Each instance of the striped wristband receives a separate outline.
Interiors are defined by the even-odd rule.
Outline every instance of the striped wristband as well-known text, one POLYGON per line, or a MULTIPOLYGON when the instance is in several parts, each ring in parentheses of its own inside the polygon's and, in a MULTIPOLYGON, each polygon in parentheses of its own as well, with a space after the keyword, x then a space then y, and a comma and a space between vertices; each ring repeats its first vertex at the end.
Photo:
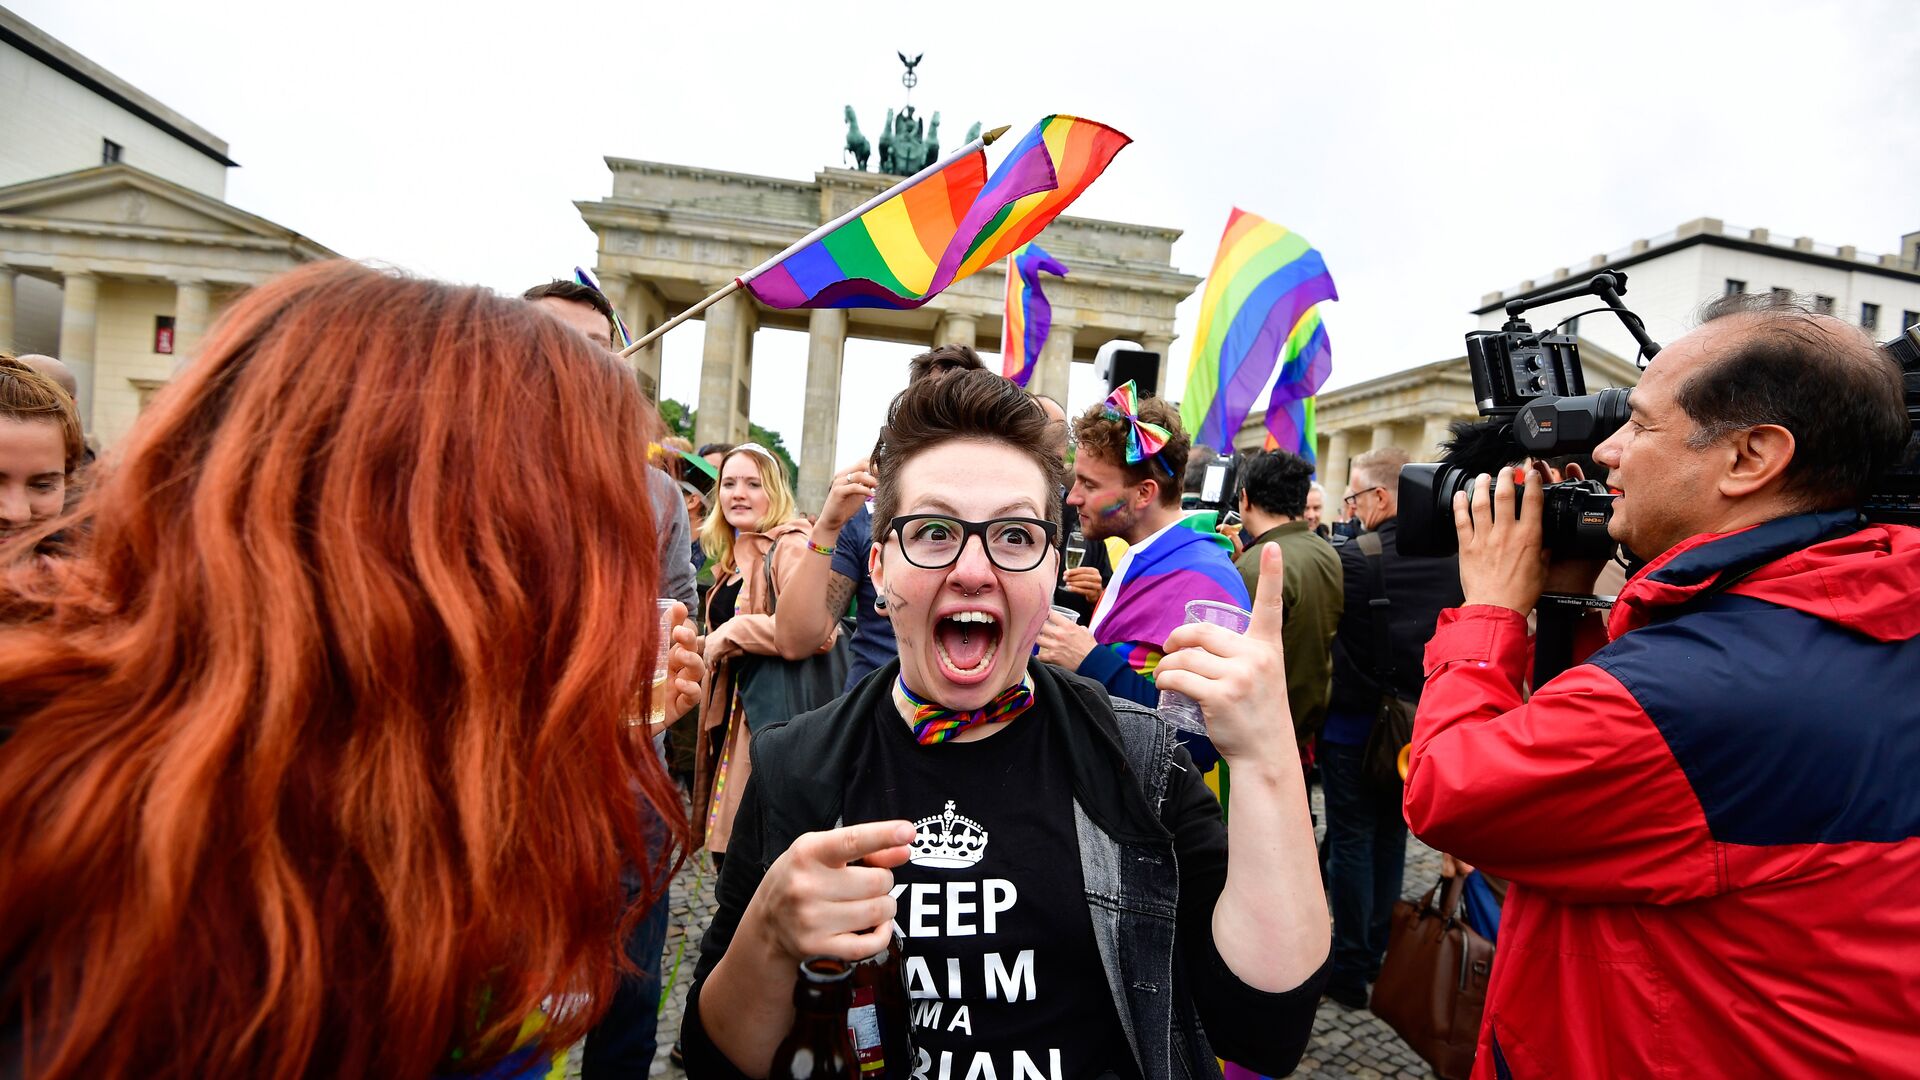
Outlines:
POLYGON ((814 543, 809 540, 808 545, 812 551, 823 556, 831 557, 834 553, 835 549, 831 546, 825 546, 814 543))

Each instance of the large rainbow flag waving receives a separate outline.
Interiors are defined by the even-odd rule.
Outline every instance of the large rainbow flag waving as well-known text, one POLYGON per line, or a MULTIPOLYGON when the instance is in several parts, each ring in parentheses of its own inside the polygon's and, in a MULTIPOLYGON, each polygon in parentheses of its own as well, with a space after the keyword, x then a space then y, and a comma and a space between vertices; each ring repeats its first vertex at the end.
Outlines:
POLYGON ((1031 379, 1051 325, 1051 306, 1043 291, 1040 275, 1046 273, 1065 277, 1068 273, 1068 268, 1035 243, 1029 242, 1009 256, 1002 341, 1003 375, 1025 388, 1031 379))
POLYGON ((1018 143, 989 178, 983 149, 976 149, 915 177, 892 197, 742 282, 760 302, 776 308, 829 307, 915 308, 959 280, 1003 258, 1033 238, 1092 183, 1130 138, 1103 124, 1071 116, 1055 115, 1044 118, 1018 143))
MULTIPOLYGON (((1321 255, 1302 238, 1283 227, 1236 208, 1230 216, 1206 286, 1197 327, 1188 382, 1181 405, 1182 421, 1195 442, 1218 448, 1230 447, 1304 316, 1317 303, 1339 297, 1321 255)), ((1321 347, 1317 381, 1295 387, 1296 400, 1316 393, 1330 366, 1330 350, 1321 347)), ((1301 355, 1309 355, 1303 339, 1301 355)), ((1310 361, 1302 371, 1315 368, 1310 361)))

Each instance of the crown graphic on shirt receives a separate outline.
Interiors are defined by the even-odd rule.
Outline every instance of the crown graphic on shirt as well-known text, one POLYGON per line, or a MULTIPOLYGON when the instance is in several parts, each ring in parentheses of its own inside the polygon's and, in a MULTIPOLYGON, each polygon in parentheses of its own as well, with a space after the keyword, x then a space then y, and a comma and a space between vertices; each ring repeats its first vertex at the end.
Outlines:
POLYGON ((982 859, 988 840, 988 831, 976 822, 957 813, 954 800, 946 800, 942 813, 914 821, 916 835, 910 847, 910 863, 920 866, 954 869, 974 865, 982 859))

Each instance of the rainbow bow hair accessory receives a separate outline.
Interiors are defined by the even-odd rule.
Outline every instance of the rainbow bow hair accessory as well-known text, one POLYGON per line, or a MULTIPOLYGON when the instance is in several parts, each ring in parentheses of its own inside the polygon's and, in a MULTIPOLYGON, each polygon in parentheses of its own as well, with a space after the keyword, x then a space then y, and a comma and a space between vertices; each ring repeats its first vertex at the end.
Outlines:
POLYGON ((1104 403, 1104 415, 1109 418, 1122 420, 1129 425, 1126 458, 1128 464, 1136 464, 1159 454, 1173 434, 1164 427, 1144 421, 1139 416, 1138 394, 1135 382, 1130 380, 1113 390, 1104 403))

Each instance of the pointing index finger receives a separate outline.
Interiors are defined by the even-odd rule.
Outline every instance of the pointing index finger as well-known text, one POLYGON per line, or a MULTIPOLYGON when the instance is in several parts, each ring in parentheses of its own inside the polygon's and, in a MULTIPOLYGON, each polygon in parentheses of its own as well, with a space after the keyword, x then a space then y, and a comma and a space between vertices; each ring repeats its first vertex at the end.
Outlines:
POLYGON ((1277 643, 1281 641, 1284 605, 1283 588, 1283 556, 1278 544, 1268 543, 1261 551, 1258 583, 1251 607, 1252 618, 1247 635, 1277 643))
POLYGON ((843 827, 820 834, 815 853, 817 860, 824 865, 843 867, 892 848, 905 846, 913 841, 914 831, 912 824, 902 820, 865 823, 843 827))

